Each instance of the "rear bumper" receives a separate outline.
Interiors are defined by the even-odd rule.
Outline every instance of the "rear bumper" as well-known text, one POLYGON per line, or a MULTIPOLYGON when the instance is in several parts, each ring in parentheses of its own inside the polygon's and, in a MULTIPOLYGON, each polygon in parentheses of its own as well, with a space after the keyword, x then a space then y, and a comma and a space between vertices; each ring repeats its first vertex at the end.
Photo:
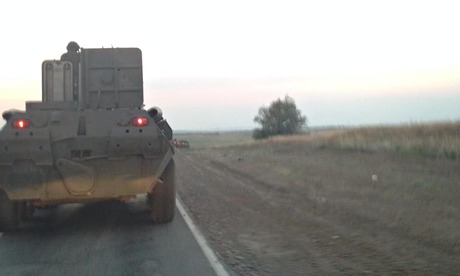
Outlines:
POLYGON ((55 166, 39 165, 30 160, 17 162, 10 166, 0 165, 0 186, 8 195, 11 200, 23 200, 30 201, 45 205, 49 204, 94 201, 105 199, 127 199, 136 195, 149 192, 155 187, 163 170, 172 158, 172 147, 169 152, 160 158, 145 158, 141 156, 129 156, 118 159, 99 158, 90 160, 78 161, 63 159, 58 159, 55 166))

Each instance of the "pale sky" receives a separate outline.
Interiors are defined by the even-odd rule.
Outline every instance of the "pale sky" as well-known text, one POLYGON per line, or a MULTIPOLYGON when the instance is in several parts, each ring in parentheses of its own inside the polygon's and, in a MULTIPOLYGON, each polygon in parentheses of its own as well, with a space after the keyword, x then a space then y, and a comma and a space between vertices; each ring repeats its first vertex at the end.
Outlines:
POLYGON ((143 51, 145 107, 160 106, 173 129, 183 130, 250 129, 256 126, 252 121, 259 107, 287 94, 294 98, 299 108, 313 126, 400 123, 460 119, 460 2, 436 0, 432 1, 285 1, 213 1, 209 0, 187 1, 77 1, 71 2, 44 0, 40 1, 3 1, 0 5, 1 46, 0 57, 0 112, 11 108, 24 109, 25 100, 41 100, 41 62, 46 59, 59 59, 69 41, 75 41, 85 48, 110 47, 138 47, 143 51))

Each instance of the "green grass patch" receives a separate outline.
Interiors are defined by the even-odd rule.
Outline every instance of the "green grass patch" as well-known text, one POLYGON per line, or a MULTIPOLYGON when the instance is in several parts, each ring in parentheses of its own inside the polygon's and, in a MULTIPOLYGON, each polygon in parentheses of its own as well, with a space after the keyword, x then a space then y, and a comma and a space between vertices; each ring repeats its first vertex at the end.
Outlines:
POLYGON ((232 146, 233 145, 249 143, 253 141, 252 136, 251 138, 252 132, 250 131, 234 131, 230 132, 197 132, 183 133, 174 135, 174 138, 181 140, 187 140, 190 144, 190 150, 197 149, 232 146))

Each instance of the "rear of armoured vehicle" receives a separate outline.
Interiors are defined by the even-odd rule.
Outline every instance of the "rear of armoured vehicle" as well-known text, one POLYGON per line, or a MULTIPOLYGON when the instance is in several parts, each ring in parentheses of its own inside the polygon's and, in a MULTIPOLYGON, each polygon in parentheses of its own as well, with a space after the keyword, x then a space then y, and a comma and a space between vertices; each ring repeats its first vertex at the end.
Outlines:
POLYGON ((0 230, 15 230, 22 219, 31 216, 35 207, 43 207, 66 203, 96 201, 111 199, 128 200, 146 192, 153 219, 159 223, 171 222, 175 212, 174 148, 171 143, 172 131, 159 108, 143 109, 142 52, 136 48, 80 49, 77 44, 69 43, 68 52, 58 60, 44 61, 42 65, 42 102, 26 102, 26 111, 11 110, 3 113, 6 124, 0 132, 0 230))

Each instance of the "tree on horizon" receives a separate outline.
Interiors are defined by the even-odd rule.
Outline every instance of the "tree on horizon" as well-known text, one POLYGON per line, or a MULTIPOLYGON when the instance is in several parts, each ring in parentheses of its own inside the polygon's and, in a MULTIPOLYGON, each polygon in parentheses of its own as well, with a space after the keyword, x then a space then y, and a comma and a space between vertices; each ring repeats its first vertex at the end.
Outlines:
POLYGON ((299 133, 307 124, 307 118, 301 114, 301 111, 296 106, 294 99, 287 95, 286 95, 283 100, 279 98, 271 103, 268 107, 263 106, 259 108, 258 114, 254 117, 254 122, 260 124, 261 128, 254 129, 253 134, 253 139, 262 139, 278 135, 289 135, 299 133))

